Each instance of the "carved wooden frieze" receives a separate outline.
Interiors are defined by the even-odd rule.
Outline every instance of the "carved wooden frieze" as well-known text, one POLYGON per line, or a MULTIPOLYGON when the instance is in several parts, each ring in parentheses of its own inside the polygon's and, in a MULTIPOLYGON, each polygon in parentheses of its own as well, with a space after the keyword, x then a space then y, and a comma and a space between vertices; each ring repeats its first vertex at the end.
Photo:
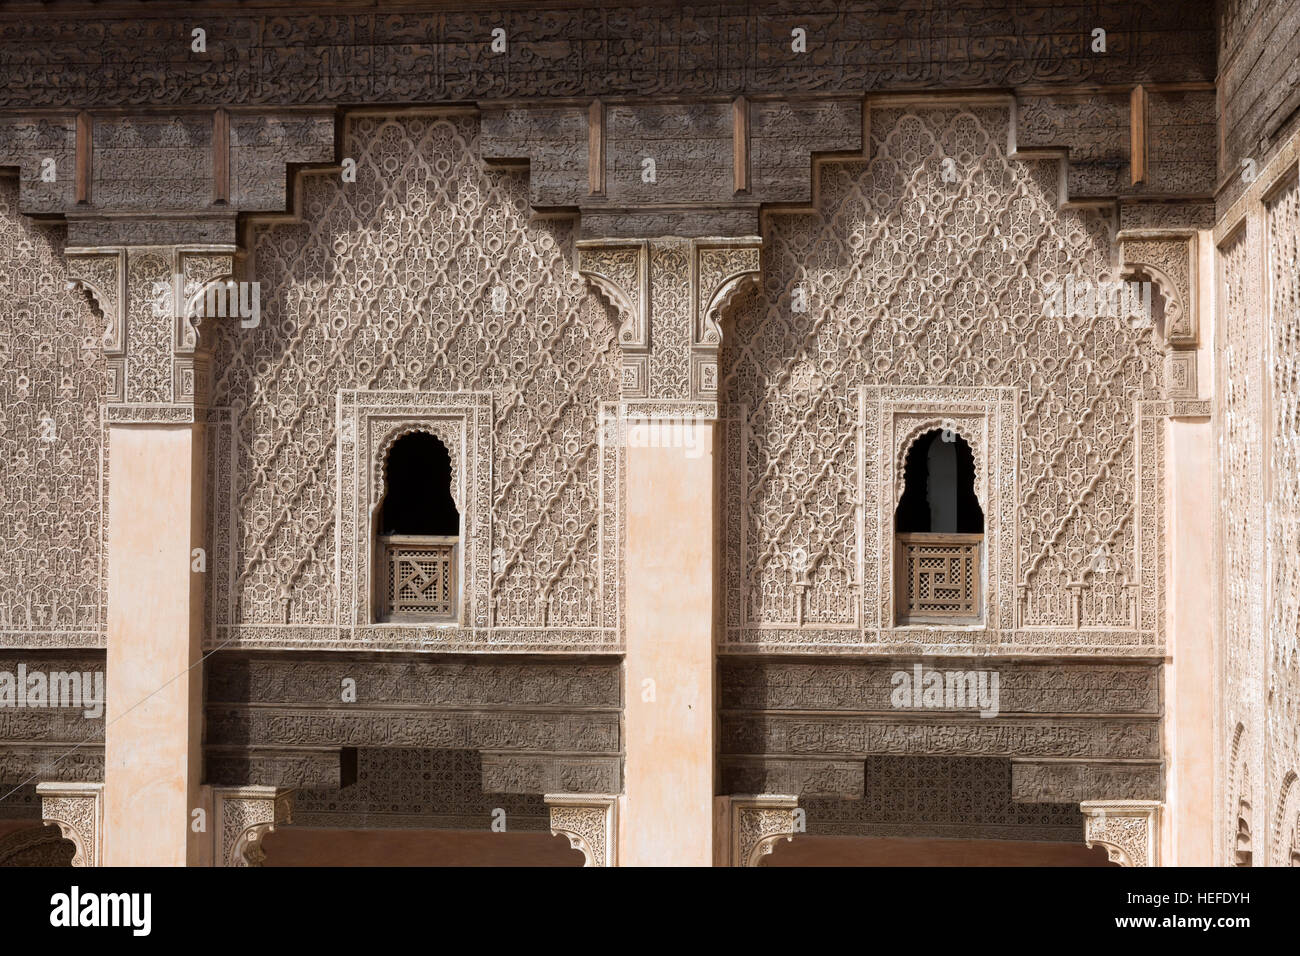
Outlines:
POLYGON ((1012 798, 1018 802, 1036 804, 1049 803, 1076 804, 1082 801, 1112 799, 1158 800, 1164 797, 1164 784, 1162 767, 1159 761, 1119 763, 1059 761, 1042 761, 1012 758, 1012 798))
POLYGON ((1172 5, 1143 0, 1097 23, 1108 28, 1107 56, 1093 53, 1089 31, 1045 8, 1024 8, 1005 0, 977 9, 946 3, 926 16, 911 10, 884 11, 864 2, 766 0, 745 6, 693 7, 598 3, 549 10, 543 18, 527 5, 471 7, 434 4, 424 11, 346 11, 332 5, 262 14, 217 10, 205 15, 205 51, 195 53, 189 18, 138 17, 56 7, 38 19, 15 14, 0 23, 0 48, 6 51, 0 106, 14 108, 84 105, 226 105, 332 103, 397 103, 618 95, 650 97, 855 89, 999 88, 1044 83, 1106 84, 1215 79, 1212 4, 1172 5), (795 26, 807 30, 806 52, 799 52, 791 39, 795 26))
MULTIPOLYGON (((796 711, 924 711, 925 707, 908 702, 900 706, 892 699, 899 684, 897 675, 912 676, 914 663, 906 660, 828 660, 811 662, 761 661, 725 656, 719 659, 720 707, 725 711, 781 712, 796 711)), ((926 659, 923 669, 940 671, 980 669, 998 673, 999 711, 1020 714, 1139 714, 1155 719, 1161 712, 1159 664, 1098 662, 1042 663, 968 658, 926 659)))

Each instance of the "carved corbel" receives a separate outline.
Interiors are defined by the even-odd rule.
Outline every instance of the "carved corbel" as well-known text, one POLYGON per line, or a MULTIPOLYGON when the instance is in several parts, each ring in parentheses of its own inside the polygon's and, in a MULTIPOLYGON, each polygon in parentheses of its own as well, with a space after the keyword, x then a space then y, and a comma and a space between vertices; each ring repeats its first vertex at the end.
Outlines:
POLYGON ((266 857, 261 845, 264 838, 278 826, 292 822, 293 790, 266 786, 246 786, 242 787, 213 787, 212 791, 216 822, 214 830, 218 842, 216 857, 217 865, 228 867, 260 867, 266 857))
POLYGON ((124 304, 126 300, 126 253, 124 249, 69 249, 67 253, 69 279, 68 286, 70 290, 78 290, 86 294, 101 320, 100 343, 106 358, 106 383, 105 400, 109 402, 124 402, 125 389, 126 321, 124 304))
POLYGON ((242 291, 234 280, 235 260, 233 248, 224 246, 177 249, 175 271, 173 339, 173 376, 175 401, 204 407, 207 403, 211 379, 210 353, 213 341, 212 328, 215 321, 227 319, 238 322, 242 291))
POLYGON ((1165 304, 1163 336, 1166 343, 1176 349, 1196 348, 1199 341, 1199 325, 1197 311, 1197 233, 1182 229, 1133 229, 1121 231, 1118 235, 1121 273, 1126 276, 1142 273, 1149 276, 1163 297, 1165 304))
POLYGON ((57 826, 62 836, 74 844, 75 850, 71 865, 75 867, 94 867, 102 865, 103 815, 103 783, 39 783, 36 791, 41 800, 41 812, 44 823, 57 826))
POLYGON ((691 343, 692 347, 690 378, 691 399, 715 400, 718 386, 718 351, 722 342, 721 317, 730 306, 748 290, 757 286, 761 267, 761 237, 747 237, 736 239, 703 239, 694 241, 694 292, 692 299, 691 343))
POLYGON ((649 241, 645 240, 582 240, 577 243, 578 271, 618 313, 617 340, 623 351, 622 392, 625 397, 646 397, 648 390, 649 241))
POLYGON ((1197 398, 1199 389, 1197 378, 1197 348, 1199 344, 1199 328, 1197 286, 1197 234, 1193 231, 1177 229, 1136 229, 1120 231, 1119 238, 1121 272, 1126 276, 1139 276, 1150 278, 1164 303, 1163 321, 1159 329, 1168 348, 1165 359, 1167 391, 1170 398, 1197 398))
POLYGON ((548 794, 543 798, 550 809, 550 829, 553 836, 566 836, 571 847, 583 853, 586 867, 612 867, 617 865, 617 796, 590 794, 548 794))
POLYGON ((1153 867, 1159 865, 1159 816, 1162 804, 1158 801, 1144 800, 1115 800, 1111 801, 1085 801, 1079 804, 1085 820, 1085 843, 1090 849, 1097 845, 1105 847, 1109 860, 1122 866, 1137 867, 1153 867))
POLYGON ((792 841, 797 829, 796 817, 798 797, 789 795, 738 795, 730 797, 730 865, 736 867, 757 867, 763 856, 770 855, 780 840, 792 841))

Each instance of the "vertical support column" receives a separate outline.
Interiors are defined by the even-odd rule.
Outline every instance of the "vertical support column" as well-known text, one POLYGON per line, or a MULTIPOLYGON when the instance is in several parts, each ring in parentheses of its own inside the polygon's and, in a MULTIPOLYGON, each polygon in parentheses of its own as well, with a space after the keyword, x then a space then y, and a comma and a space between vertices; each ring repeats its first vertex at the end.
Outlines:
POLYGON ((152 247, 68 251, 73 279, 95 296, 108 324, 104 348, 117 360, 104 411, 106 441, 108 609, 103 860, 109 866, 180 866, 201 863, 206 835, 191 831, 191 813, 201 806, 202 652, 205 556, 195 556, 204 543, 205 438, 202 417, 209 371, 190 300, 207 282, 230 275, 232 249, 152 247))
POLYGON ((579 244, 580 270, 617 309, 624 360, 618 434, 622 448, 624 552, 625 724, 625 791, 619 815, 618 858, 621 865, 712 865, 714 853, 715 628, 719 615, 721 430, 718 424, 718 357, 722 339, 721 314, 732 297, 758 277, 759 239, 586 240, 579 244))
POLYGON ((108 547, 109 587, 105 772, 106 862, 112 866, 185 866, 198 851, 190 839, 190 811, 199 805, 202 690, 200 661, 203 605, 200 576, 191 572, 192 550, 202 543, 203 426, 192 424, 110 425, 108 473, 111 530, 108 547))
POLYGON ((625 518, 626 721, 625 806, 622 816, 620 858, 625 865, 711 865, 714 750, 714 627, 717 580, 716 553, 718 436, 715 421, 692 422, 696 455, 683 447, 651 447, 655 433, 664 431, 661 421, 629 416, 626 423, 625 518))
POLYGON ((1213 442, 1208 418, 1174 418, 1167 424, 1169 569, 1168 610, 1169 656, 1165 665, 1166 705, 1167 810, 1162 833, 1164 856, 1173 865, 1210 866, 1213 860, 1214 810, 1214 698, 1206 689, 1214 686, 1213 581, 1213 442))

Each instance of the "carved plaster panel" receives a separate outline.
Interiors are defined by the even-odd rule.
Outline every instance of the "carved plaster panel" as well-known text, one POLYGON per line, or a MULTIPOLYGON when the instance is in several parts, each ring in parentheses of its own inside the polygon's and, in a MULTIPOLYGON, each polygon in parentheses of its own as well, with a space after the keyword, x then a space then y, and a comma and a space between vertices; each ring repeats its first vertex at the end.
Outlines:
POLYGON ((1085 820, 1085 843, 1089 849, 1096 844, 1104 846, 1111 862, 1130 867, 1159 867, 1159 822, 1162 803, 1152 800, 1099 800, 1079 803, 1085 820))
POLYGON ((550 827, 552 835, 567 837, 571 846, 583 853, 586 867, 617 867, 617 813, 618 797, 613 795, 593 794, 549 794, 544 797, 550 812, 550 827))
POLYGON ((217 841, 216 865, 224 867, 260 867, 266 857, 261 845, 263 838, 278 826, 292 822, 294 791, 262 786, 242 787, 212 787, 215 821, 214 837, 217 841))
POLYGON ((1111 655, 1159 654, 1163 644, 1162 556, 1163 437, 1153 417, 1168 409, 1164 350, 1151 329, 1112 315, 1049 316, 1053 283, 1116 281, 1113 219, 1092 209, 1061 210, 1057 161, 1016 161, 1007 156, 1007 112, 1002 106, 873 108, 869 162, 822 165, 817 214, 768 217, 760 293, 742 298, 731 343, 724 343, 721 398, 725 417, 725 650, 737 652, 838 653, 846 648, 902 650, 928 654, 1011 651, 1045 655, 1103 648, 1111 655), (936 419, 990 416, 987 482, 988 616, 983 627, 892 629, 892 589, 880 570, 891 565, 895 448, 879 446, 894 413, 875 418, 883 401, 918 403, 936 419), (944 177, 945 160, 961 154, 955 181, 944 177))
POLYGON ((780 840, 792 841, 797 828, 795 816, 799 800, 795 796, 762 794, 758 795, 734 795, 730 797, 730 865, 736 867, 758 867, 763 857, 771 854, 780 840))
POLYGON ((71 865, 75 867, 93 867, 102 865, 103 843, 103 783, 40 783, 36 788, 41 801, 41 815, 46 823, 56 825, 64 838, 72 842, 76 848, 71 865))

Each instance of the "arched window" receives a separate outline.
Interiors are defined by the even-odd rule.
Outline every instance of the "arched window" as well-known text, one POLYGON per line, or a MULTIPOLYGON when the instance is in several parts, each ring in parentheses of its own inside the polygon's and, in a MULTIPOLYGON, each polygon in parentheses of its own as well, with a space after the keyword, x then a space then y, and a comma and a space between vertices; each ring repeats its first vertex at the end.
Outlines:
POLYGON ((968 443, 952 430, 934 430, 919 437, 909 449, 904 468, 904 490, 895 515, 897 558, 895 570, 899 624, 934 623, 977 623, 981 618, 983 513, 974 490, 975 470, 973 453, 968 443))
POLYGON ((450 621, 457 619, 459 602, 460 517, 451 489, 452 472, 448 450, 436 436, 423 432, 412 432, 396 440, 384 461, 385 494, 374 518, 380 560, 375 562, 380 603, 379 620, 399 622, 450 621))

